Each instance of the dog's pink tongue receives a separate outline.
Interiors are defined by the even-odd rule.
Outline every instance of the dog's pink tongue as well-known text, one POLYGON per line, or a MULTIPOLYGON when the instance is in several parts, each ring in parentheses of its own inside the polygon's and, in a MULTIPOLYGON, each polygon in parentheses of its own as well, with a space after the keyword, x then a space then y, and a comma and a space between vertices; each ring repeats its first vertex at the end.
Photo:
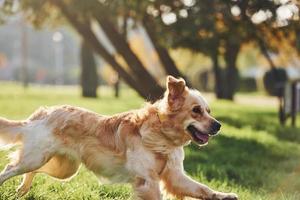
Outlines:
POLYGON ((200 133, 199 133, 195 135, 198 136, 196 137, 204 143, 207 143, 209 139, 209 135, 200 133))

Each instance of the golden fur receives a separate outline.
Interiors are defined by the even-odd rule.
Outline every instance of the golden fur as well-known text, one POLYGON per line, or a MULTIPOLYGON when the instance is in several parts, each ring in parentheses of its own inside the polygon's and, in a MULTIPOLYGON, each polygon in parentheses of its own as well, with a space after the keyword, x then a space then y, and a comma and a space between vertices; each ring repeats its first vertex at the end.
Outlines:
POLYGON ((198 137, 198 143, 207 143, 209 132, 217 121, 209 115, 209 110, 205 101, 199 92, 187 88, 183 79, 179 79, 169 76, 167 80, 167 91, 162 99, 153 104, 149 104, 140 109, 111 116, 104 116, 81 108, 69 106, 60 106, 40 108, 25 121, 12 121, 0 118, 0 142, 4 144, 21 143, 22 148, 15 161, 8 165, 0 175, 0 185, 13 176, 24 174, 24 179, 18 190, 20 195, 27 194, 35 174, 42 172, 58 179, 68 179, 75 175, 81 163, 96 174, 99 178, 104 177, 114 182, 128 182, 132 183, 136 199, 154 200, 161 198, 159 183, 163 183, 167 192, 179 198, 190 197, 201 199, 220 199, 233 200, 238 198, 234 193, 223 193, 215 191, 202 184, 198 183, 185 175, 183 167, 184 152, 182 147, 198 137), (193 125, 195 131, 193 138, 187 130, 188 125, 193 125), (199 110, 193 110, 193 106, 198 106, 199 110))

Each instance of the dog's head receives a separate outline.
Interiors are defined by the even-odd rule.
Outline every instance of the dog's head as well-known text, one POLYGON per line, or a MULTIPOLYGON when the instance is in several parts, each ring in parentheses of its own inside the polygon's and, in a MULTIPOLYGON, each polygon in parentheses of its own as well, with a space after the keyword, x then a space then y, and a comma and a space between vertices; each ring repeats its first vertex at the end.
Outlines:
POLYGON ((181 138, 187 138, 191 139, 199 145, 203 145, 207 144, 210 137, 216 135, 220 129, 221 125, 216 119, 211 116, 209 107, 206 101, 202 96, 199 91, 187 88, 185 81, 182 79, 177 79, 169 75, 166 82, 167 90, 163 99, 160 103, 161 103, 161 111, 166 116, 160 118, 166 118, 164 127, 165 129, 164 134, 166 134, 168 138, 180 139, 181 138))

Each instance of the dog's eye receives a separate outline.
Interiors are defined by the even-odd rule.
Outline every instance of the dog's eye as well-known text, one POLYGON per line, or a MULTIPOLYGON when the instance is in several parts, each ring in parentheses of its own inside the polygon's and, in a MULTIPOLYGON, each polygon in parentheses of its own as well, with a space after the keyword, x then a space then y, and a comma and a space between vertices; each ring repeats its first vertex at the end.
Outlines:
POLYGON ((200 106, 195 106, 192 110, 193 112, 198 114, 202 114, 202 110, 200 106))

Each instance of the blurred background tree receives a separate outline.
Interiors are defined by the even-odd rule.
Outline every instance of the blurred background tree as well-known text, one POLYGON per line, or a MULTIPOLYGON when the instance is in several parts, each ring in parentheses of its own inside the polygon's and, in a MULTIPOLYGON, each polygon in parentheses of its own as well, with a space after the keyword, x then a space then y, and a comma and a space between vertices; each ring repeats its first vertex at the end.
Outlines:
MULTIPOLYGON (((268 51, 279 53, 282 49, 282 42, 290 40, 299 28, 296 24, 299 24, 299 10, 293 2, 289 1, 276 1, 262 0, 258 1, 252 0, 235 1, 229 0, 217 0, 213 1, 207 0, 203 0, 195 1, 192 0, 188 1, 155 1, 148 7, 149 12, 157 22, 161 24, 161 36, 163 41, 167 41, 169 46, 177 48, 180 47, 187 48, 208 55, 212 60, 215 78, 215 92, 217 97, 232 100, 239 84, 239 79, 237 61, 242 46, 251 43, 256 43, 270 63, 271 67, 275 67, 269 55, 268 51), (286 18, 280 18, 278 10, 283 5, 296 8, 290 10, 290 16, 286 18), (270 42, 277 41, 280 34, 280 42, 270 42), (224 62, 224 66, 221 66, 221 62, 224 62)), ((284 50, 295 50, 295 40, 284 50)))
POLYGON ((12 13, 21 11, 31 23, 38 27, 46 25, 70 24, 88 45, 109 64, 128 85, 138 92, 141 96, 150 100, 154 100, 162 96, 164 90, 160 82, 160 78, 153 73, 128 41, 121 27, 126 23, 130 23, 125 29, 142 28, 147 34, 158 56, 159 61, 164 73, 176 76, 184 76, 169 53, 170 48, 183 48, 206 55, 210 58, 213 68, 215 84, 215 93, 218 98, 233 100, 239 85, 239 69, 237 61, 243 46, 254 43, 261 51, 272 68, 276 68, 272 58, 271 54, 290 55, 295 54, 299 48, 299 3, 287 0, 163 0, 140 1, 134 0, 91 0, 87 1, 75 0, 25 0, 21 1, 5 0, 2 7, 2 13, 12 13), (101 28, 115 52, 109 50, 96 33, 101 28))
POLYGON ((98 77, 95 58, 94 57, 93 52, 85 42, 82 42, 81 47, 81 78, 82 96, 85 97, 97 97, 98 77))

